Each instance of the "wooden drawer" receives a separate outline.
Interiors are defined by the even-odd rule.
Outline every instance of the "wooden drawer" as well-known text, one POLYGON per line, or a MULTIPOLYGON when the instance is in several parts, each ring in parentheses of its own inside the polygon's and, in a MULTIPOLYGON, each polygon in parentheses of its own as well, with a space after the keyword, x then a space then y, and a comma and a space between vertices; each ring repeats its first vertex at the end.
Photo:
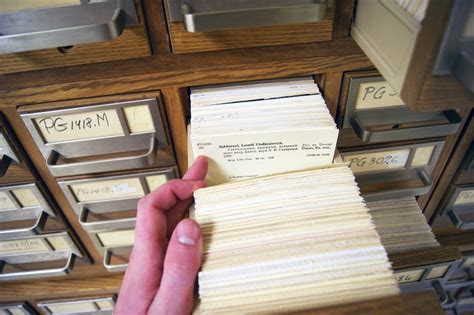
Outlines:
POLYGON ((67 231, 59 231, 52 233, 44 234, 37 236, 33 236, 9 239, 0 241, 0 264, 1 268, 0 281, 8 281, 48 277, 54 277, 67 275, 71 272, 75 265, 87 265, 89 261, 82 251, 80 247, 71 233, 67 231))
POLYGON ((351 32, 351 36, 367 55, 383 76, 409 107, 415 111, 429 111, 452 108, 471 107, 474 101, 472 78, 474 71, 471 60, 465 56, 472 56, 472 44, 473 38, 470 30, 463 33, 464 27, 468 27, 474 5, 468 1, 464 2, 446 1, 441 4, 434 1, 426 1, 427 5, 425 13, 418 12, 417 16, 393 1, 387 0, 376 1, 368 0, 357 1, 351 32))
POLYGON ((342 127, 338 146, 348 147, 373 143, 407 141, 427 138, 444 137, 456 133, 461 124, 462 120, 456 110, 437 111, 428 113, 417 113, 412 111, 377 71, 358 71, 345 73, 343 79, 338 116, 338 125, 342 127))
POLYGON ((160 92, 135 94, 80 100, 59 102, 21 107, 19 109, 23 120, 42 154, 51 173, 57 177, 73 175, 162 166, 172 166, 176 164, 169 135, 160 92))
POLYGON ((290 1, 273 0, 261 1, 256 5, 254 1, 206 1, 198 0, 188 4, 189 12, 182 15, 181 10, 181 1, 177 0, 166 0, 167 18, 173 52, 182 53, 231 49, 323 41, 332 40, 336 21, 334 21, 337 9, 341 12, 349 12, 352 5, 349 1, 332 1, 332 5, 326 9, 325 1, 299 0, 289 5, 290 1), (315 22, 300 23, 317 20, 319 13, 322 20, 315 22), (277 14, 284 14, 280 18, 274 19, 277 14), (253 27, 251 25, 263 25, 267 26, 253 27), (270 11, 276 7, 280 8, 276 11, 270 11))
POLYGON ((60 186, 77 215, 82 228, 88 232, 96 248, 104 256, 103 265, 110 271, 122 271, 126 268, 126 264, 133 242, 136 217, 136 208, 138 200, 162 184, 177 177, 177 167, 150 170, 139 172, 131 172, 102 176, 96 176, 92 178, 77 177, 64 179, 59 182, 60 186))
MULTIPOLYGON (((135 1, 135 6, 136 18, 131 26, 125 26, 123 33, 112 36, 121 35, 114 39, 91 43, 77 44, 76 46, 73 42, 83 38, 79 34, 75 34, 69 38, 65 38, 67 44, 62 47, 20 52, 14 53, 0 54, 0 74, 26 71, 75 65, 127 59, 143 57, 151 55, 142 9, 140 1, 135 1)), ((103 33, 107 33, 104 29, 103 33)), ((101 6, 105 4, 98 4, 101 6)), ((52 37, 56 35, 49 35, 52 37)))
POLYGON ((40 235, 53 231, 66 229, 67 225, 55 205, 44 186, 40 181, 28 183, 11 185, 4 185, 0 186, 0 240, 16 237, 40 235))
POLYGON ((1 159, 0 164, 0 184, 6 184, 18 182, 33 181, 35 178, 30 169, 29 163, 27 158, 25 158, 25 153, 19 144, 3 114, 0 113, 0 145, 1 159))

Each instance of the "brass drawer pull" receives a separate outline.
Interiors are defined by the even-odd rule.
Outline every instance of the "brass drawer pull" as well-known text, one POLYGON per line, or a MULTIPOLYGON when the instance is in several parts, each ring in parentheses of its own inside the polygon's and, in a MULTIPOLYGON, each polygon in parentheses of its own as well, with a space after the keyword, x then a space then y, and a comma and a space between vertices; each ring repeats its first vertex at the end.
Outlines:
POLYGON ((112 264, 111 261, 112 256, 125 251, 129 252, 130 251, 132 247, 130 246, 123 246, 125 247, 120 247, 108 248, 105 250, 104 255, 103 263, 106 269, 110 272, 120 272, 125 271, 128 265, 129 264, 123 263, 125 264, 112 264))

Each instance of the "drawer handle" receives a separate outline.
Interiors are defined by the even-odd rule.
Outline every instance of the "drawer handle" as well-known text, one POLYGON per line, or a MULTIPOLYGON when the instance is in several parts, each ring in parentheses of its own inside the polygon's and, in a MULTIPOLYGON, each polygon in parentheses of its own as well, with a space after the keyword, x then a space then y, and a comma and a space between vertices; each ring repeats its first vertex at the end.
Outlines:
POLYGON ((423 168, 417 172, 418 176, 423 185, 419 187, 413 188, 409 188, 391 189, 379 191, 378 192, 366 193, 363 194, 365 201, 375 201, 383 199, 393 199, 400 198, 408 196, 416 196, 423 195, 429 192, 432 186, 432 181, 430 177, 427 172, 423 168))
POLYGON ((18 237, 38 235, 41 234, 44 228, 46 222, 48 218, 48 213, 41 211, 37 217, 35 223, 31 226, 24 228, 12 229, 0 230, 0 238, 14 237, 18 237))
POLYGON ((153 132, 151 135, 149 147, 148 151, 144 154, 118 158, 97 160, 93 161, 61 164, 57 164, 58 159, 62 156, 57 151, 51 150, 48 154, 46 162, 51 172, 54 176, 64 176, 92 172, 104 172, 122 169, 128 169, 146 167, 152 165, 155 161, 157 153, 158 147, 156 144, 155 134, 153 132))
POLYGON ((113 251, 118 250, 125 249, 129 249, 133 247, 131 246, 127 246, 125 247, 106 248, 105 251, 104 256, 103 263, 106 269, 110 272, 120 272, 125 271, 128 265, 127 263, 123 264, 111 264, 111 259, 114 254, 113 251))
MULTIPOLYGON (((413 140, 423 138, 428 138, 446 136, 455 133, 458 129, 462 120, 458 113, 454 110, 447 110, 442 113, 449 123, 438 125, 413 127, 385 130, 372 131, 368 126, 370 125, 364 117, 365 114, 361 112, 355 111, 351 120, 352 127, 361 140, 365 142, 379 142, 413 140)), ((384 124, 384 119, 393 119, 393 117, 384 117, 384 115, 378 115, 377 119, 379 124, 384 124)))
POLYGON ((452 293, 448 292, 443 286, 439 280, 434 280, 436 281, 432 281, 432 284, 433 288, 437 294, 441 305, 446 309, 451 308, 456 304, 456 301, 453 296, 452 293))
POLYGON ((185 27, 188 32, 206 32, 232 29, 279 25, 314 22, 318 22, 325 18, 327 7, 327 0, 315 0, 313 4, 306 4, 287 6, 281 6, 237 9, 221 11, 201 12, 193 12, 192 7, 184 2, 181 7, 181 11, 184 17, 184 23, 185 27))
MULTIPOLYGON (((73 252, 66 252, 67 256, 63 257, 65 260, 64 266, 58 268, 42 269, 27 271, 21 271, 8 273, 4 273, 4 268, 6 264, 4 261, 0 262, 0 281, 4 281, 24 279, 39 278, 44 277, 61 276, 66 275, 70 273, 74 265, 75 260, 75 256, 73 252)), ((43 256, 42 261, 46 261, 51 254, 47 254, 43 256)))
POLYGON ((474 92, 474 53, 466 50, 467 51, 462 51, 458 54, 453 70, 455 76, 464 86, 467 89, 471 92, 474 92))
POLYGON ((462 230, 470 230, 474 229, 474 221, 464 221, 458 214, 455 209, 456 208, 451 208, 453 209, 448 210, 447 214, 450 219, 454 225, 458 228, 462 230))
POLYGON ((0 14, 0 53, 11 53, 79 44, 104 41, 113 39, 121 35, 126 25, 132 25, 138 22, 133 0, 110 0, 106 1, 95 1, 91 3, 84 1, 77 5, 53 7, 11 12, 0 14), (54 23, 52 21, 51 16, 55 16, 54 23))
POLYGON ((84 229, 89 232, 96 232, 104 230, 123 229, 131 229, 135 228, 136 218, 125 218, 113 220, 107 220, 91 222, 87 222, 87 218, 89 214, 90 210, 85 207, 82 207, 79 213, 79 222, 84 229))
POLYGON ((12 159, 8 156, 5 154, 4 154, 1 159, 0 162, 0 177, 3 177, 6 173, 12 161, 12 159))

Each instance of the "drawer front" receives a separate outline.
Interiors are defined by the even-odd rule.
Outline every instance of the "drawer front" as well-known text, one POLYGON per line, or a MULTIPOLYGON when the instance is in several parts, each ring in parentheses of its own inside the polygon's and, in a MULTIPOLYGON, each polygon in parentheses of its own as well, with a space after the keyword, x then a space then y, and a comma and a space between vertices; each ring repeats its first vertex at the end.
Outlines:
MULTIPOLYGON (((10 24, 0 24, 0 32, 7 35, 0 38, 0 61, 1 66, 0 73, 9 73, 108 61, 143 57, 151 55, 140 2, 132 0, 120 1, 115 0, 97 1, 93 3, 85 2, 79 5, 80 1, 63 0, 59 1, 63 5, 53 6, 48 1, 37 1, 34 3, 43 7, 19 11, 14 10, 22 8, 3 8, 3 10, 12 9, 8 12, 0 12, 0 16, 10 16, 15 20, 19 20, 15 15, 21 15, 23 20, 27 18, 30 22, 27 26, 20 24, 14 27, 10 24), (48 23, 47 16, 56 16, 55 23, 48 23), (31 29, 41 30, 32 34, 31 29), (44 7, 45 2, 50 6, 44 7)), ((23 3, 11 2, 18 7, 23 3)))
POLYGON ((460 230, 469 231, 474 229, 474 184, 467 184, 465 185, 451 185, 447 191, 445 200, 441 204, 440 208, 441 210, 436 217, 432 225, 438 227, 445 226, 453 226, 460 230))
POLYGON ((361 193, 367 201, 413 196, 417 196, 425 194, 429 191, 432 185, 431 174, 444 144, 444 141, 437 141, 398 146, 392 146, 380 147, 376 149, 353 151, 340 151, 341 157, 351 168, 361 189, 361 193))
POLYGON ((56 109, 63 104, 59 103, 45 105, 46 108, 57 107, 43 111, 27 112, 23 111, 21 115, 26 125, 42 154, 51 173, 56 177, 93 173, 161 166, 171 166, 175 164, 172 147, 170 143, 160 94, 156 93, 152 95, 128 96, 126 101, 113 101, 103 104, 98 98, 97 103, 82 104, 66 108, 56 109))
POLYGON ((59 232, 38 236, 17 238, 6 240, 0 240, 0 281, 5 281, 67 275, 73 268, 75 259, 84 257, 82 253, 72 237, 68 232, 59 232))
POLYGON ((61 218, 57 215, 57 211, 50 200, 52 200, 40 182, 35 182, 24 184, 4 186, 0 187, 0 240, 15 237, 38 235, 51 231, 65 229, 66 225, 61 218))
POLYGON ((116 296, 109 296, 107 297, 95 297, 84 299, 76 299, 53 301, 38 302, 38 307, 46 314, 64 314, 105 315, 112 315, 115 306, 116 300, 116 296))
POLYGON ((31 181, 35 179, 35 178, 31 171, 24 155, 23 151, 4 116, 0 112, 0 184, 5 184, 18 182, 31 181))
POLYGON ((354 19, 351 30, 351 36, 367 55, 383 76, 390 84, 394 90, 400 93, 409 67, 411 58, 421 27, 421 23, 417 20, 394 1, 386 0, 374 1, 370 0, 357 1, 357 3, 354 19))
POLYGON ((136 207, 138 200, 162 184, 172 179, 176 178, 177 173, 176 168, 168 168, 153 171, 121 175, 107 176, 85 179, 75 179, 60 181, 59 184, 77 215, 81 225, 86 231, 91 232, 128 228, 134 228, 135 224, 136 207))
POLYGON ((179 0, 166 0, 168 24, 170 32, 173 52, 182 53, 231 49, 300 43, 331 40, 333 32, 333 23, 335 12, 335 1, 328 5, 326 0, 301 0, 293 1, 283 0, 249 1, 207 1, 199 0, 187 1, 185 5, 179 0))
POLYGON ((108 271, 124 271, 127 266, 128 260, 134 241, 135 234, 136 208, 138 200, 162 184, 177 177, 177 169, 176 167, 137 173, 132 173, 83 179, 69 179, 58 182, 77 215, 81 226, 88 232, 97 250, 103 254, 103 263, 108 271))
POLYGON ((425 113, 417 113, 410 110, 383 77, 375 71, 345 72, 343 83, 343 90, 341 98, 341 109, 339 115, 339 122, 342 128, 340 143, 343 147, 365 143, 375 143, 395 141, 406 141, 426 138, 443 137, 456 133, 461 123, 461 118, 455 110, 425 113))

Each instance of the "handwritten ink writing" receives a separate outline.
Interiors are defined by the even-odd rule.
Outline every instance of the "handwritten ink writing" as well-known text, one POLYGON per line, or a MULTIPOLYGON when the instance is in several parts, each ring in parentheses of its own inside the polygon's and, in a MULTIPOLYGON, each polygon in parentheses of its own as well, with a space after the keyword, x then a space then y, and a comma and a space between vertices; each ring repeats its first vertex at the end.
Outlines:
POLYGON ((58 132, 73 131, 77 130, 77 131, 103 127, 110 126, 108 117, 106 113, 97 113, 91 117, 82 117, 78 119, 66 120, 62 117, 46 117, 38 120, 37 123, 42 124, 48 135, 52 132, 58 132))

